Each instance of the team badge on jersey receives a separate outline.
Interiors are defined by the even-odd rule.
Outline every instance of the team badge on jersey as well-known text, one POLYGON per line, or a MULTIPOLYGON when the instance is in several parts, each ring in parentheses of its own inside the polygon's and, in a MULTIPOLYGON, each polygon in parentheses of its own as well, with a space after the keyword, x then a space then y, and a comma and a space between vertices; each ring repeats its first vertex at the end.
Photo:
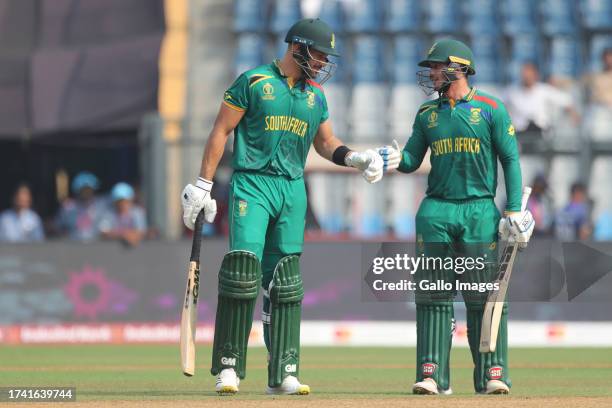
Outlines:
POLYGON ((243 200, 239 200, 238 204, 239 216, 244 217, 242 216, 246 216, 247 212, 247 208, 248 206, 247 201, 243 200))
POLYGON ((428 123, 428 128, 433 128, 437 126, 438 124, 437 119, 438 115, 436 111, 432 111, 429 116, 428 120, 429 124, 428 123))
POLYGON ((272 85, 268 82, 263 85, 262 91, 263 93, 262 99, 265 100, 274 100, 275 96, 273 95, 274 91, 274 89, 272 85))
POLYGON ((307 104, 309 108, 313 108, 315 105, 315 95, 313 92, 309 91, 307 91, 307 104))
POLYGON ((476 124, 480 123, 481 116, 480 114, 481 108, 471 108, 470 111, 470 121, 472 124, 476 124))
POLYGON ((513 125, 511 124, 508 129, 508 135, 513 136, 515 135, 515 129, 513 125))

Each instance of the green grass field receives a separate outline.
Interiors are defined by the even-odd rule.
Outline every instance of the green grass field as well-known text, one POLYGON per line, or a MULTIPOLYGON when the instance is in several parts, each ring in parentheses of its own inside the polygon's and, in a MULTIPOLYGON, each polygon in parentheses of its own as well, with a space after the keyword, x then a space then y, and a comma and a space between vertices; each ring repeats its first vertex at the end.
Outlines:
MULTIPOLYGON (((89 346, 25 346, 0 348, 0 386, 76 386, 79 401, 138 400, 156 400, 161 401, 180 400, 220 401, 213 391, 214 379, 209 373, 210 346, 198 347, 198 368, 194 377, 185 377, 180 373, 178 346, 110 346, 93 345, 89 346)), ((369 405, 366 400, 430 398, 410 395, 409 391, 415 375, 414 348, 318 348, 306 347, 302 352, 301 380, 311 386, 313 394, 305 398, 312 403, 320 399, 358 401, 363 405, 369 405)), ((512 398, 527 400, 533 397, 607 397, 596 401, 606 401, 612 407, 612 349, 550 348, 546 349, 512 349, 510 356, 513 385, 512 398)), ((233 405, 250 400, 270 399, 262 393, 266 383, 266 356, 263 348, 251 348, 249 355, 247 378, 242 382, 240 394, 234 397, 224 397, 234 401, 233 405)), ((452 357, 452 386, 455 393, 451 399, 467 397, 471 400, 482 401, 490 397, 474 396, 471 379, 472 375, 471 361, 468 349, 454 349, 452 357)))

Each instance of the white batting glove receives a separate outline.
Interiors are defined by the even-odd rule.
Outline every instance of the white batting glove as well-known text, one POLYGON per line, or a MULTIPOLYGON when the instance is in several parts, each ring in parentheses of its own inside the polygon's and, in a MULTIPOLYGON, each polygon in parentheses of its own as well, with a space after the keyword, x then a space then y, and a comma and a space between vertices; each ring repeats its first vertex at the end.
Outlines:
POLYGON ((217 212, 216 200, 212 199, 210 193, 214 182, 199 177, 194 185, 189 183, 184 189, 181 195, 181 201, 183 209, 183 220, 186 227, 192 230, 194 229, 195 221, 199 213, 204 209, 204 217, 206 222, 211 223, 213 222, 217 212))
POLYGON ((518 243, 520 250, 526 248, 535 227, 535 223, 533 216, 529 210, 518 212, 513 212, 507 213, 504 217, 500 219, 498 231, 500 239, 518 243))
POLYGON ((376 150, 382 158, 384 163, 383 170, 385 172, 398 168, 401 161, 401 150, 397 141, 393 139, 393 146, 388 145, 377 148, 376 150))
POLYGON ((364 178, 368 183, 375 183, 382 179, 384 163, 382 157, 374 150, 370 149, 363 152, 350 152, 345 158, 345 163, 347 166, 356 168, 361 171, 364 178))

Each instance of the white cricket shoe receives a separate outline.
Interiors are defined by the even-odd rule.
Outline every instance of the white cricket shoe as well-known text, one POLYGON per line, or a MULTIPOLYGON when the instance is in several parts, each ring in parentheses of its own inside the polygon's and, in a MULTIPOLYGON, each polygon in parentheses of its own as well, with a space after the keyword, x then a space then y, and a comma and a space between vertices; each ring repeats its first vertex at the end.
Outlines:
POLYGON ((266 393, 270 395, 306 395, 310 394, 310 386, 303 384, 301 384, 297 378, 293 376, 287 376, 283 381, 280 386, 274 387, 267 386, 266 393))
POLYGON ((431 378, 426 378, 422 381, 418 382, 413 385, 412 390, 413 394, 428 395, 452 395, 452 390, 450 387, 445 390, 440 389, 437 384, 435 380, 431 378))
POLYGON ((215 388, 217 393, 221 395, 232 395, 237 393, 239 384, 240 381, 233 368, 226 368, 221 371, 217 377, 216 384, 215 388))
POLYGON ((486 389, 484 393, 487 394, 509 394, 509 386, 502 381, 498 380, 489 380, 487 383, 486 389))

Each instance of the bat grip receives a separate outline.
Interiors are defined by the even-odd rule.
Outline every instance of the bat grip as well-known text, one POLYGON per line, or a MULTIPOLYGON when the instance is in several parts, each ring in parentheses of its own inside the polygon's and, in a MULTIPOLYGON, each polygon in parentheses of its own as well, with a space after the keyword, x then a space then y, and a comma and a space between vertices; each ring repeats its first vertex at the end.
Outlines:
POLYGON ((529 197, 532 191, 532 188, 528 186, 525 186, 523 189, 521 203, 521 211, 525 212, 524 211, 526 210, 529 197))
POLYGON ((204 210, 201 210, 196 219, 193 232, 193 237, 191 253, 190 257, 190 261, 199 262, 200 256, 200 251, 202 236, 202 231, 204 220, 204 210))

